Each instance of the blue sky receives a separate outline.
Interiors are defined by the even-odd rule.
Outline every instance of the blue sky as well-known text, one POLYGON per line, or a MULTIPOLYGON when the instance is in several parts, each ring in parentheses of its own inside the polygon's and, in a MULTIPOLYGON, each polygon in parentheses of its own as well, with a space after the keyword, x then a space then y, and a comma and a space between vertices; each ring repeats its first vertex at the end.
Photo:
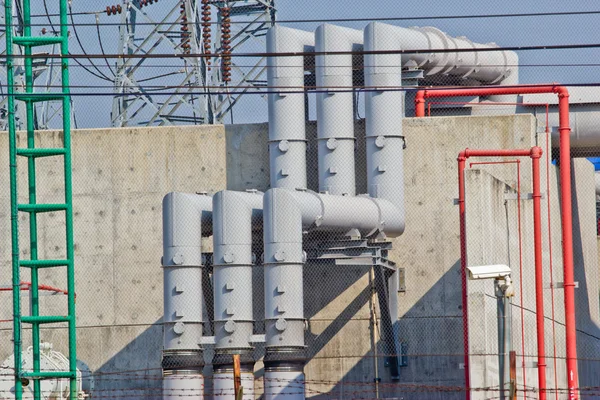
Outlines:
MULTIPOLYGON (((454 0, 419 2, 411 2, 396 0, 276 0, 279 20, 346 18, 412 17, 449 15, 466 15, 579 11, 600 9, 595 1, 521 0, 488 1, 454 0)), ((402 26, 434 26, 454 36, 465 36, 476 42, 495 42, 501 46, 518 46, 550 44, 600 43, 600 15, 588 16, 496 18, 404 21, 390 22, 402 26)), ((600 49, 586 50, 538 51, 520 52, 520 75, 522 83, 560 82, 565 83, 599 82, 600 67, 546 67, 526 65, 578 63, 597 63, 600 58, 600 49)), ((89 97, 77 97, 75 106, 79 127, 108 126, 112 100, 108 97, 89 97)), ((236 122, 266 120, 266 103, 254 96, 238 108, 236 122)), ((107 5, 77 0, 73 0, 74 12, 97 12, 101 23, 106 22, 114 23, 119 21, 118 17, 109 17, 100 11, 107 5)), ((84 46, 89 53, 100 53, 98 33, 94 27, 83 27, 78 29, 84 46)), ((100 35, 106 52, 113 53, 117 51, 118 33, 115 27, 102 27, 100 35)), ((71 79, 74 84, 107 85, 109 91, 110 84, 93 77, 81 69, 74 66, 71 79)), ((162 0, 147 9, 156 19, 160 19, 161 11, 168 6, 176 4, 176 0, 162 0)), ((314 30, 319 23, 299 23, 290 25, 299 29, 314 30)), ((78 16, 76 22, 94 23, 96 15, 78 16)), ((42 1, 32 1, 35 13, 44 13, 42 1)), ((367 22, 338 23, 350 27, 361 29, 367 22)), ((148 75, 164 73, 166 69, 148 69, 148 75)), ((73 39, 71 45, 72 52, 81 53, 79 47, 73 39)), ((95 60, 96 64, 104 71, 108 70, 104 62, 95 60)), ((52 11, 55 0, 46 0, 52 11)), ((47 21, 43 18, 33 21, 38 23, 47 21)), ((113 0, 106 3, 116 4, 119 0, 113 0)))

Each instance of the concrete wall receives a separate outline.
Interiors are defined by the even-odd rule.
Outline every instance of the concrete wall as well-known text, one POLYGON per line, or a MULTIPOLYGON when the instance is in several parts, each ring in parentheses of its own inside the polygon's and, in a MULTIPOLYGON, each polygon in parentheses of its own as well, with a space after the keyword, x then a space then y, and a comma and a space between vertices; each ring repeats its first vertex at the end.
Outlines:
MULTIPOLYGON (((266 124, 236 126, 89 130, 74 132, 75 229, 77 250, 78 354, 96 373, 101 395, 159 397, 162 302, 161 239, 161 199, 168 191, 217 191, 226 187, 237 190, 268 188, 268 161, 266 124), (136 370, 117 376, 104 373, 136 370)), ((312 397, 374 397, 375 359, 380 380, 380 395, 447 399, 449 394, 438 387, 462 386, 462 342, 458 231, 458 212, 452 201, 457 195, 456 156, 463 148, 504 148, 527 147, 536 141, 535 119, 526 115, 511 117, 468 117, 409 119, 404 120, 407 230, 394 244, 393 259, 406 269, 407 292, 399 294, 400 312, 398 325, 401 341, 407 343, 408 366, 401 369, 401 383, 415 383, 421 388, 414 394, 410 388, 393 389, 385 359, 373 357, 385 350, 379 339, 380 323, 373 324, 372 312, 379 316, 376 297, 372 293, 368 267, 308 265, 305 271, 305 291, 310 361, 307 366, 307 394, 312 397)), ((47 215, 42 236, 43 257, 57 257, 64 249, 60 215, 47 215)), ((4 222, 0 251, 2 284, 10 280, 8 190, 0 193, 0 216, 4 222)), ((51 159, 40 162, 38 177, 43 197, 59 199, 60 167, 51 159)), ((359 122, 357 148, 357 192, 365 193, 364 128, 359 122)), ((315 124, 310 123, 309 186, 316 189, 315 124)), ((580 297, 589 303, 590 315, 597 319, 597 280, 586 280, 590 296, 580 297)), ((10 353, 10 324, 0 324, 0 360, 10 353)), ((44 329, 43 339, 54 342, 57 349, 65 349, 64 329, 44 329)), ((582 258, 578 265, 583 274, 590 256, 587 227, 582 236, 582 258)), ((44 309, 51 313, 64 308, 64 299, 58 296, 44 298, 44 309)), ((514 188, 514 171, 502 169, 485 170, 514 188)), ((0 293, 0 319, 10 319, 10 298, 0 293)), ((43 132, 40 143, 50 146, 62 140, 57 133, 43 132)), ((48 273, 43 282, 63 287, 65 282, 48 273)), ((587 175, 582 175, 578 190, 585 194, 587 175)), ((6 160, 6 136, 1 137, 2 158, 6 160)), ((1 168, 0 179, 8 183, 8 170, 1 168)), ((582 194, 580 206, 587 212, 587 197, 582 194)), ((530 175, 524 169, 522 177, 525 189, 530 175)), ((262 320, 260 307, 256 307, 256 321, 262 320)), ((263 288, 258 268, 256 287, 263 288)), ((593 330, 595 321, 581 327, 593 330)), ((595 351, 596 343, 593 339, 587 346, 595 351)), ((594 232, 592 253, 597 252, 594 232)), ((554 266, 560 272, 559 255, 554 266)), ((557 190, 551 191, 555 203, 557 190)), ((20 164, 22 176, 26 167, 20 164)), ((256 365, 260 377, 261 364, 256 365)))
MULTIPOLYGON (((223 125, 199 128, 192 127, 81 130, 73 133, 73 165, 78 344, 78 357, 86 362, 96 374, 96 386, 101 396, 121 398, 138 395, 148 399, 161 386, 160 351, 162 345, 162 274, 160 259, 162 252, 162 197, 170 191, 193 192, 203 190, 213 192, 226 188, 225 131, 223 125), (119 376, 105 374, 116 371, 135 371, 119 376)), ((40 218, 40 258, 58 258, 64 254, 64 218, 58 213, 50 213, 40 218)), ((61 202, 63 173, 60 159, 45 158, 38 161, 39 201, 61 202)), ((2 230, 0 237, 0 285, 10 284, 10 238, 9 189, 0 192, 0 214, 2 230)), ((48 315, 64 312, 66 303, 65 296, 42 297, 41 311, 48 315)), ((65 329, 47 328, 42 330, 42 340, 52 342, 59 351, 65 351, 65 329)), ((10 323, 1 323, 0 328, 0 359, 4 360, 12 350, 10 323)), ((63 270, 56 269, 42 272, 40 282, 62 288, 66 287, 63 270)), ((60 133, 50 131, 38 134, 36 139, 39 147, 59 147, 62 141, 60 133)), ((0 293, 0 319, 10 319, 13 313, 9 293, 0 293)), ((0 136, 0 160, 8 160, 8 146, 6 133, 0 136)), ((21 195, 26 193, 25 179, 26 163, 19 162, 21 195)), ((22 257, 28 258, 28 234, 22 234, 22 257)), ((0 170, 0 182, 9 185, 9 170, 3 166, 0 170)), ((21 218, 22 230, 27 232, 27 219, 21 218)), ((26 331, 24 345, 30 344, 30 334, 26 331)))

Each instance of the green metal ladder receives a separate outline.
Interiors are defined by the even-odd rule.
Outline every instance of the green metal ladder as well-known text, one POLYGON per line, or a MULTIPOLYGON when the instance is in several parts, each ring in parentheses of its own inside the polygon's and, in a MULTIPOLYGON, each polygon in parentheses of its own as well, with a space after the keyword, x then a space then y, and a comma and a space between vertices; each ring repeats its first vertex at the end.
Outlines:
POLYGON ((69 86, 69 68, 68 57, 60 57, 62 73, 62 91, 54 93, 35 93, 33 85, 33 68, 32 49, 37 46, 58 45, 62 56, 68 55, 68 39, 67 0, 60 0, 60 31, 57 36, 47 37, 35 37, 31 35, 31 13, 30 0, 22 0, 23 36, 14 36, 13 31, 13 0, 6 0, 5 5, 7 76, 8 90, 8 117, 10 157, 11 222, 12 256, 12 276, 14 325, 13 330, 15 370, 15 399, 22 399, 24 386, 33 381, 34 400, 42 399, 40 379, 68 378, 70 383, 70 399, 77 399, 76 339, 73 227, 70 123, 71 112, 69 86), (68 323, 69 361, 69 371, 40 371, 40 330, 41 324, 68 323), (66 266, 67 284, 68 314, 59 316, 40 315, 38 281, 39 270, 43 268, 57 268, 66 266), (61 260, 38 260, 38 237, 37 214, 46 212, 64 212, 66 224, 66 258, 61 260), (36 148, 34 131, 35 102, 62 101, 64 146, 60 148, 36 148), (53 156, 62 158, 64 162, 64 204, 46 204, 37 202, 36 177, 36 158, 53 156), (20 260, 19 233, 19 222, 18 217, 20 212, 29 213, 30 260, 20 260), (27 148, 17 148, 17 134, 15 122, 15 101, 24 102, 26 109, 27 148), (22 324, 31 324, 33 355, 33 371, 24 371, 22 364, 22 324), (17 172, 17 157, 27 158, 28 203, 22 204, 18 203, 17 172), (17 93, 14 86, 15 58, 13 51, 15 45, 22 46, 24 55, 25 93, 17 93), (31 275, 30 300, 31 315, 22 315, 20 298, 21 278, 21 268, 29 268, 31 275))

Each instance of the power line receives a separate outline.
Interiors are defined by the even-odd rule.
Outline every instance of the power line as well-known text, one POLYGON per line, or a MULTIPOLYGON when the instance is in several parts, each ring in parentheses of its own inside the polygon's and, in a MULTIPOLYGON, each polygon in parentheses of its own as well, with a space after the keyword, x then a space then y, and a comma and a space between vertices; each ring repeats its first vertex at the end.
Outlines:
MULTIPOLYGON (((476 67, 481 69, 502 67, 517 68, 521 68, 525 67, 530 68, 551 68, 560 67, 564 68, 577 67, 585 68, 590 67, 600 67, 600 63, 565 63, 547 64, 488 64, 484 66, 469 64, 461 64, 465 67, 470 68, 474 68, 476 67)), ((137 67, 139 68, 183 68, 183 64, 144 64, 137 67)), ((370 65, 354 65, 352 70, 364 70, 362 69, 372 66, 370 65)), ((347 65, 328 65, 327 68, 338 68, 347 67, 347 65)), ((77 65, 73 65, 70 67, 89 67, 93 64, 79 64, 77 65)), ((397 68, 402 68, 404 65, 387 65, 388 67, 397 68)), ((253 65, 238 64, 237 67, 253 67, 253 65)), ((293 66, 278 66, 278 68, 298 68, 293 66)), ((55 62, 47 65, 59 66, 62 64, 55 62)), ((107 66, 101 65, 97 65, 98 68, 110 68, 107 66)), ((264 68, 272 68, 274 67, 265 65, 264 68)), ((314 69, 318 69, 316 65, 314 69)), ((178 55, 177 58, 181 58, 178 55)))
MULTIPOLYGON (((88 96, 133 97, 150 94, 163 96, 172 95, 188 96, 192 95, 196 96, 215 95, 255 95, 280 94, 282 90, 276 90, 276 87, 268 87, 264 91, 265 87, 245 86, 237 86, 241 89, 245 89, 252 88, 255 92, 238 91, 240 92, 232 92, 223 86, 165 86, 158 89, 148 89, 144 88, 145 93, 131 92, 123 93, 101 92, 71 92, 71 96, 83 97, 88 96), (204 89, 213 87, 222 91, 206 91, 208 90, 179 92, 173 91, 173 89, 204 89)), ((400 86, 380 87, 370 87, 359 86, 355 87, 351 87, 336 89, 336 93, 349 93, 358 90, 362 92, 379 92, 383 91, 398 92, 411 92, 425 89, 429 91, 442 90, 455 86, 440 86, 433 87, 421 86, 417 87, 411 86, 404 87, 400 86)), ((279 87, 279 89, 286 89, 285 94, 325 93, 328 93, 332 87, 290 87, 279 87)), ((485 86, 491 88, 506 88, 525 87, 529 88, 542 86, 555 85, 559 83, 547 83, 545 84, 531 84, 513 85, 507 86, 503 85, 485 86)), ((574 87, 600 87, 600 82, 592 83, 562 83, 561 86, 574 87)), ((481 88, 481 86, 474 87, 460 86, 464 89, 475 88, 481 88)), ((87 87, 84 85, 80 89, 91 89, 94 87, 87 87)), ((108 89, 113 87, 104 86, 108 89)), ((4 87, 7 85, 0 85, 4 87)))
MULTIPOLYGON (((530 13, 512 13, 490 14, 445 15, 404 17, 388 17, 370 18, 366 17, 354 18, 337 18, 299 19, 279 20, 276 22, 289 24, 302 23, 329 23, 352 22, 381 22, 404 21, 435 20, 483 19, 510 18, 532 18, 562 16, 581 16, 596 15, 600 14, 600 10, 589 10, 585 11, 550 12, 530 13)), ((136 24, 142 26, 147 25, 154 26, 168 24, 170 23, 141 22, 136 24)), ((81 12, 74 15, 82 15, 105 14, 105 10, 94 12, 81 12)), ((253 23, 253 21, 231 21, 231 24, 246 24, 253 23)), ((112 26, 120 26, 122 23, 105 23, 101 25, 112 26)), ((31 17, 43 17, 47 15, 38 14, 31 17)), ((82 26, 89 25, 96 25, 91 23, 78 24, 82 26)), ((59 14, 46 14, 55 17, 59 14)), ((211 22, 211 24, 217 24, 217 22, 211 22)))
MULTIPOLYGON (((62 55, 56 54, 44 55, 44 58, 53 59, 60 59, 64 58, 73 59, 78 59, 82 58, 89 59, 113 58, 142 59, 205 58, 241 57, 245 58, 282 57, 319 56, 334 55, 352 55, 356 56, 365 55, 397 55, 406 54, 410 55, 419 54, 468 53, 481 53, 507 51, 525 51, 558 50, 593 49, 600 48, 600 43, 587 43, 583 44, 547 45, 507 46, 502 47, 478 48, 434 49, 415 49, 403 50, 399 49, 389 50, 357 51, 309 52, 253 52, 226 54, 216 53, 206 53, 179 55, 169 54, 133 54, 125 56, 118 54, 74 54, 62 55)), ((39 58, 39 55, 13 55, 12 58, 39 58)))

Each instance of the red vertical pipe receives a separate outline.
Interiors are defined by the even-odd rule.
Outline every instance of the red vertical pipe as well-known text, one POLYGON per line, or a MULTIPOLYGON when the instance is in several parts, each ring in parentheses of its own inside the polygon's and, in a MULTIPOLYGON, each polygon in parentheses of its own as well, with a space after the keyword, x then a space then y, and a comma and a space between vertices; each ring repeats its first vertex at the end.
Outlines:
POLYGON ((540 390, 539 399, 546 400, 546 372, 544 310, 543 289, 542 242, 541 213, 540 164, 540 159, 542 155, 542 149, 538 147, 534 147, 531 152, 533 181, 534 242, 535 278, 536 312, 537 341, 538 353, 538 381, 540 390))
POLYGON ((465 208, 465 189, 464 172, 467 157, 461 153, 458 158, 458 162, 459 210, 460 238, 461 270, 462 300, 463 322, 463 342, 464 354, 465 388, 466 389, 465 396, 466 400, 470 400, 469 346, 468 323, 468 297, 466 271, 466 231, 465 208))
POLYGON ((561 197, 562 229, 563 251, 565 318, 567 376, 569 399, 574 400, 578 398, 578 379, 575 312, 573 244, 572 231, 571 173, 570 139, 569 104, 569 94, 567 88, 560 87, 556 89, 559 99, 559 130, 560 152, 560 175, 561 197))
POLYGON ((569 399, 574 400, 578 399, 578 379, 574 288, 574 270, 573 253, 572 222, 571 185, 570 129, 569 116, 569 94, 566 87, 555 85, 533 85, 531 86, 513 86, 478 88, 466 88, 431 90, 419 90, 415 97, 415 116, 420 117, 425 117, 425 99, 432 97, 451 97, 530 94, 541 93, 554 93, 558 95, 559 101, 560 175, 563 255, 565 316, 565 331, 567 376, 569 399))

